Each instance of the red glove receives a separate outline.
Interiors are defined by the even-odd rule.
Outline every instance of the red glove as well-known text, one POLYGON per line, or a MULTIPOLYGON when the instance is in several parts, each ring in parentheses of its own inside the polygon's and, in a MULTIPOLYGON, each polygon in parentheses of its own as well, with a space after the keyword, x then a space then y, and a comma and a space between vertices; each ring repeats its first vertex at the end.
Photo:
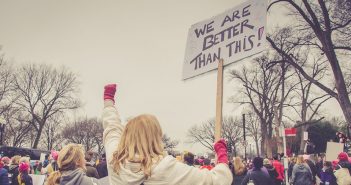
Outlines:
POLYGON ((113 100, 111 101, 115 102, 114 99, 115 94, 117 86, 116 84, 109 84, 105 86, 104 89, 104 100, 113 100))
POLYGON ((217 163, 224 163, 228 164, 227 148, 226 143, 224 139, 221 139, 215 143, 214 146, 215 151, 217 155, 217 163))

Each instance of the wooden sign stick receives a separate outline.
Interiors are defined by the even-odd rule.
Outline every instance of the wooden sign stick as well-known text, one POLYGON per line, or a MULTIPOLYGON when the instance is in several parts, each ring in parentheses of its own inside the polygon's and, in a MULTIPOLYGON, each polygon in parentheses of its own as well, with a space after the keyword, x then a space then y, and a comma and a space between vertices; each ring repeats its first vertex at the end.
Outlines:
POLYGON ((221 137, 222 119, 222 113, 223 95, 223 59, 221 59, 218 61, 218 65, 217 82, 217 86, 216 105, 216 114, 215 131, 215 142, 217 142, 221 137))

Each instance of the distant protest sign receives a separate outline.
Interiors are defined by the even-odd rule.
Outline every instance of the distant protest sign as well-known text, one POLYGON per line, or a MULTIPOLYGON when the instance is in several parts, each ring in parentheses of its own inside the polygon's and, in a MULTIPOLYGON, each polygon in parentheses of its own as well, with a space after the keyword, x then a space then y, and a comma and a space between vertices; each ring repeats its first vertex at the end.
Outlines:
POLYGON ((187 79, 218 68, 218 59, 224 59, 224 65, 226 65, 243 59, 263 51, 266 48, 264 44, 266 35, 266 0, 249 0, 244 3, 229 10, 219 15, 192 25, 188 33, 188 37, 183 68, 183 79, 187 79))
POLYGON ((343 152, 344 143, 343 145, 343 143, 327 142, 326 155, 326 161, 333 161, 337 159, 339 153, 343 152))

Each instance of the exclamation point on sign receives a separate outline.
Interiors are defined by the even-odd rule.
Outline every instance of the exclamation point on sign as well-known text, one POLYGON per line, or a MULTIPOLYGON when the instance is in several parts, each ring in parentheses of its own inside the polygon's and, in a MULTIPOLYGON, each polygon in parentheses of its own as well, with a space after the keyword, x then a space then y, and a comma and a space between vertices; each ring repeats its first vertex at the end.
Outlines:
POLYGON ((258 43, 257 47, 261 45, 261 43, 260 42, 264 31, 264 27, 262 27, 258 29, 258 39, 259 43, 258 43))

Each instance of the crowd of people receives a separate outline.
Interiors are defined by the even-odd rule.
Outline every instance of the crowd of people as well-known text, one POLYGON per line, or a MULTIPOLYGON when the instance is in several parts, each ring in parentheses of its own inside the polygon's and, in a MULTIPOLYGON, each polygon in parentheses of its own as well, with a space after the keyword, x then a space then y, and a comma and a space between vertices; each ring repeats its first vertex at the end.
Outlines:
POLYGON ((69 144, 63 147, 59 152, 53 151, 41 162, 31 163, 29 157, 23 156, 3 157, 0 161, 0 185, 6 185, 10 184, 17 185, 33 185, 31 174, 43 175, 46 177, 45 184, 50 185, 91 185, 108 184, 117 185, 121 184, 132 185, 194 185, 198 184, 211 185, 280 185, 289 183, 293 185, 315 185, 319 182, 323 185, 351 185, 351 161, 347 153, 343 152, 338 155, 338 159, 331 162, 326 161, 322 156, 317 159, 312 155, 303 155, 289 158, 289 167, 285 168, 279 155, 269 158, 256 157, 251 160, 244 160, 240 157, 228 158, 226 142, 221 139, 214 144, 216 159, 210 159, 206 157, 197 157, 189 152, 185 153, 181 159, 166 154, 163 147, 161 127, 156 117, 152 115, 144 114, 129 120, 126 125, 122 125, 118 112, 115 106, 115 100, 116 84, 105 85, 104 94, 103 125, 104 129, 103 138, 106 153, 97 161, 93 160, 94 152, 84 152, 83 146, 76 144, 69 144), (102 183, 98 180, 105 177, 109 180, 102 183), (286 171, 288 177, 284 176, 286 171))

